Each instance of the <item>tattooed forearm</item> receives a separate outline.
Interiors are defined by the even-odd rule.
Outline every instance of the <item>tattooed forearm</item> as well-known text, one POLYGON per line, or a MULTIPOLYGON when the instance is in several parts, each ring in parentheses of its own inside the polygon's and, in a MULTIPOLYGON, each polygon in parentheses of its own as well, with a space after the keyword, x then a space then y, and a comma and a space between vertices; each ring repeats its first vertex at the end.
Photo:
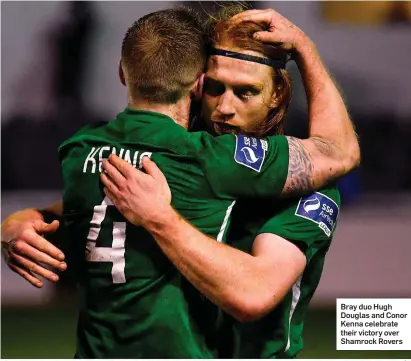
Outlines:
POLYGON ((289 161, 288 174, 283 193, 288 195, 301 194, 307 192, 312 189, 312 178, 313 166, 310 154, 304 147, 299 139, 292 137, 287 137, 289 145, 289 161))

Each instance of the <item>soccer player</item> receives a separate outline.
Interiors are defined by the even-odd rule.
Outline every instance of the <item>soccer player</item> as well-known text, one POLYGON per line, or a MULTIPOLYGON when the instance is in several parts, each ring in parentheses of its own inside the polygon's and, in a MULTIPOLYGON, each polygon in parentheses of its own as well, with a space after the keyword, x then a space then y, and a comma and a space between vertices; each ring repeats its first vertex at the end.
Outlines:
MULTIPOLYGON (((159 170, 151 161, 145 160, 148 175, 135 171, 124 161, 113 160, 112 164, 125 169, 129 168, 133 177, 124 176, 112 167, 105 167, 109 178, 103 176, 103 183, 111 190, 109 197, 117 208, 133 223, 142 225, 154 235, 159 245, 172 261, 195 287, 226 312, 218 324, 219 358, 294 358, 303 346, 302 334, 306 310, 320 280, 325 256, 331 243, 339 215, 340 199, 338 189, 332 185, 296 200, 239 200, 234 208, 228 235, 228 247, 195 230, 169 206, 169 191, 164 177, 159 177, 159 170)), ((257 24, 246 23, 245 19, 268 25, 272 24, 290 26, 287 20, 272 11, 256 11, 243 13, 232 21, 216 21, 212 26, 212 37, 219 50, 209 61, 209 68, 206 74, 204 94, 205 104, 213 104, 212 111, 204 110, 204 114, 210 114, 215 123, 208 121, 210 129, 222 133, 238 128, 244 131, 253 127, 253 133, 276 130, 280 134, 283 122, 266 122, 270 118, 267 109, 252 107, 257 102, 259 74, 271 81, 271 70, 266 64, 261 64, 264 54, 262 42, 251 38, 258 28, 257 24), (242 122, 242 113, 261 111, 266 120, 262 121, 253 116, 254 122, 242 122), (247 89, 248 95, 247 101, 240 101, 242 93, 238 89, 247 89), (240 51, 235 60, 231 59, 235 51, 240 51), (231 73, 238 68, 235 78, 231 73), (247 55, 260 56, 253 59, 247 55)), ((276 40, 272 30, 259 34, 266 44, 276 40)))
MULTIPOLYGON (((186 298, 190 295, 190 302, 200 302, 198 294, 191 289, 141 228, 129 227, 111 205, 107 198, 95 200, 103 195, 98 186, 98 175, 102 158, 107 154, 115 152, 137 167, 145 154, 149 151, 167 176, 173 193, 173 205, 187 218, 193 220, 195 225, 215 237, 223 239, 231 204, 237 196, 274 196, 299 189, 312 189, 316 182, 323 184, 332 176, 343 174, 357 164, 355 158, 335 156, 332 146, 327 156, 318 148, 317 140, 300 141, 290 138, 286 151, 286 160, 291 159, 290 164, 308 167, 307 171, 294 174, 295 169, 288 170, 281 162, 285 137, 272 137, 263 142, 259 139, 230 135, 214 139, 203 133, 189 135, 169 118, 152 112, 161 110, 164 115, 171 111, 174 120, 185 126, 184 109, 188 109, 187 97, 196 87, 195 79, 184 82, 180 74, 174 74, 175 78, 169 79, 171 72, 163 72, 160 79, 142 67, 143 61, 137 63, 146 73, 139 75, 123 54, 123 73, 133 104, 108 125, 87 128, 62 145, 60 152, 66 184, 64 212, 72 242, 79 240, 72 247, 78 250, 79 270, 85 276, 81 283, 86 301, 80 318, 79 355, 127 357, 210 357, 209 341, 195 331, 209 325, 207 319, 190 314, 186 298), (134 239, 140 236, 147 239, 132 243, 126 253, 124 246, 125 238, 134 239), (239 178, 250 187, 242 187, 232 182, 239 178), (325 165, 328 160, 337 166, 330 172, 325 165), (140 80, 144 76, 155 84, 150 86, 140 80), (177 82, 183 90, 180 94, 173 87, 177 82), (142 316, 147 317, 146 322, 135 324, 142 316), (150 297, 149 290, 156 289, 156 297, 150 297), (152 95, 145 93, 147 89, 156 90, 152 95), (86 263, 82 254, 87 247, 86 263), (159 93, 167 85, 169 92, 159 93), (303 146, 311 149, 311 157, 303 146), (103 240, 110 244, 97 245, 103 240), (251 149, 245 150, 250 140, 251 149), (150 96, 149 101, 142 96, 150 96), (310 170, 313 162, 316 167, 310 170), (300 157, 300 161, 291 155, 300 157), (212 158, 217 153, 218 159, 212 158)), ((336 120, 342 130, 352 127, 346 115, 336 120)), ((27 244, 12 242, 22 253, 27 252, 27 244)), ((341 141, 350 148, 349 134, 341 141)), ((22 276, 30 276, 27 272, 19 268, 22 276)), ((19 258, 24 269, 29 264, 19 258)), ((8 238, 15 238, 9 227, 8 238)), ((183 66, 182 56, 178 56, 179 65, 183 66)), ((164 51, 164 44, 155 49, 164 51)), ((43 258, 38 261, 51 262, 43 258)), ((40 267, 32 271, 39 272, 40 267)))

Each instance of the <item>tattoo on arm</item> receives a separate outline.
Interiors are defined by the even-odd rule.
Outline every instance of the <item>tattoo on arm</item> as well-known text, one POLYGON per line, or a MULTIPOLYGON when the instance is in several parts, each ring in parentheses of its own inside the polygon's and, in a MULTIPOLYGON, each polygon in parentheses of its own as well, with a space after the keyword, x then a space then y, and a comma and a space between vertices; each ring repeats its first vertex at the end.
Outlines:
POLYGON ((313 143, 319 152, 325 156, 330 158, 333 157, 334 153, 334 149, 333 148, 330 144, 323 140, 319 138, 313 137, 312 136, 309 140, 313 143))
POLYGON ((313 167, 310 155, 308 151, 304 147, 297 138, 291 137, 287 137, 289 145, 289 159, 288 174, 283 193, 288 195, 299 194, 309 191, 312 187, 312 175, 313 167))
POLYGON ((316 155, 317 152, 323 156, 323 158, 328 160, 326 168, 324 162, 317 164, 317 157, 313 158, 309 150, 306 149, 300 139, 292 137, 287 137, 289 145, 289 163, 287 179, 282 193, 287 196, 294 195, 300 195, 318 189, 319 184, 323 185, 337 178, 342 174, 343 169, 335 166, 336 163, 331 161, 335 158, 335 152, 333 146, 320 138, 314 137, 309 138, 310 143, 314 146, 316 155), (314 173, 314 166, 316 168, 314 173))

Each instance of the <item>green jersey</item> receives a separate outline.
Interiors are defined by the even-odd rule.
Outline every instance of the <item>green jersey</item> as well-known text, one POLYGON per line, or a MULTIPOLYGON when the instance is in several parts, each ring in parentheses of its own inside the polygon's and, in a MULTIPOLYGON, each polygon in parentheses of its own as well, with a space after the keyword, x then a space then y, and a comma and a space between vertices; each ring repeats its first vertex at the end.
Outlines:
POLYGON ((148 232, 127 222, 104 194, 100 177, 102 159, 113 153, 139 168, 142 157, 149 156, 165 174, 172 192, 172 206, 197 228, 220 241, 224 241, 231 211, 237 197, 253 197, 278 196, 284 185, 288 169, 288 141, 282 136, 260 139, 243 136, 227 135, 215 138, 204 132, 189 133, 167 116, 152 112, 127 109, 109 123, 88 125, 61 145, 59 151, 64 182, 63 212, 78 280, 80 300, 76 357, 95 358, 210 358, 216 355, 215 319, 218 309, 201 296, 182 276, 161 250, 148 232))
POLYGON ((307 263, 305 270, 290 291, 272 312, 258 321, 240 324, 229 316, 224 314, 223 321, 220 332, 220 356, 226 358, 294 358, 303 347, 302 335, 305 317, 309 303, 319 283, 323 267, 325 256, 330 246, 338 216, 340 204, 340 196, 337 187, 328 187, 296 201, 288 200, 277 200, 260 202, 250 201, 239 201, 233 212, 232 221, 229 232, 229 244, 246 252, 251 253, 253 241, 258 234, 265 233, 271 233, 282 237, 296 245, 305 254, 307 263))

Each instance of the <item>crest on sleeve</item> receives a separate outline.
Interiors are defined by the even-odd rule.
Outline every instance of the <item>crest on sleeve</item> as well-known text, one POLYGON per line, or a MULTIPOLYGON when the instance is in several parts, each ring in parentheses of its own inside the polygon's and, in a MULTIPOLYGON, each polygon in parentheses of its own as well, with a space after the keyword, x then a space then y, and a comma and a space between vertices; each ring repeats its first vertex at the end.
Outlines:
POLYGON ((236 146, 234 158, 236 162, 245 166, 252 169, 257 172, 260 172, 265 158, 265 154, 267 149, 268 144, 265 140, 252 137, 241 135, 236 135, 236 146))
POLYGON ((296 210, 295 215, 309 220, 315 223, 317 223, 319 228, 329 237, 333 231, 338 217, 339 209, 338 205, 330 198, 320 192, 316 192, 308 196, 302 197, 299 202, 296 210))

